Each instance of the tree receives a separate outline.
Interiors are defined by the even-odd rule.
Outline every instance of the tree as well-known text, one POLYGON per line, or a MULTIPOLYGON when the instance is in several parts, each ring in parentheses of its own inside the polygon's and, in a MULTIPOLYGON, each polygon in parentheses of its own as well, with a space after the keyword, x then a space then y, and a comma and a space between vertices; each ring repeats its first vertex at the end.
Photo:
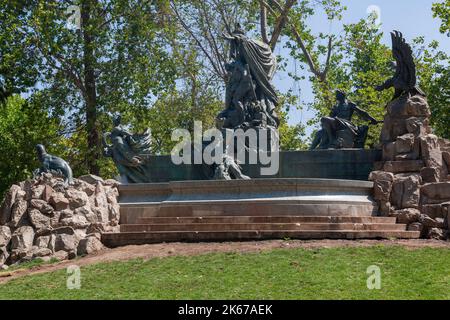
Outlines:
POLYGON ((450 118, 450 71, 448 67, 450 64, 450 56, 444 52, 438 49, 440 44, 436 41, 432 41, 426 46, 424 37, 417 37, 413 42, 416 54, 416 59, 417 73, 420 86, 426 92, 431 111, 431 124, 437 135, 444 138, 450 139, 450 128, 449 124, 450 118))
POLYGON ((434 18, 439 18, 443 21, 440 27, 440 32, 444 34, 446 33, 449 38, 450 36, 450 0, 446 0, 438 3, 434 3, 432 7, 433 15, 434 18))
MULTIPOLYGON (((378 92, 373 87, 382 83, 387 79, 391 77, 394 71, 390 66, 393 59, 390 47, 381 43, 383 33, 374 24, 376 16, 372 16, 355 24, 345 25, 342 38, 336 39, 334 53, 330 61, 330 65, 326 84, 314 77, 311 77, 315 99, 309 107, 317 111, 317 116, 308 124, 313 125, 319 123, 321 117, 329 114, 331 107, 334 103, 334 94, 333 89, 340 89, 348 93, 349 99, 371 114, 377 119, 382 120, 385 113, 385 107, 392 98, 393 90, 378 92)), ((432 112, 431 124, 441 137, 449 137, 448 121, 449 117, 450 86, 448 65, 449 57, 443 52, 438 50, 439 45, 436 41, 432 41, 429 46, 425 46, 425 39, 421 37, 409 41, 413 49, 417 72, 418 83, 423 89, 427 95, 432 112)), ((376 147, 379 141, 381 126, 371 127, 367 143, 367 147, 376 147)), ((355 123, 360 124, 365 123, 356 117, 355 123)))
POLYGON ((55 152, 60 153, 62 150, 61 138, 59 135, 60 123, 56 120, 48 116, 45 109, 40 108, 39 104, 35 104, 33 100, 27 101, 18 95, 13 95, 7 99, 6 103, 0 107, 0 197, 9 188, 11 184, 30 178, 34 169, 39 167, 35 149, 36 144, 44 144, 48 146, 49 152, 55 152))
POLYGON ((152 100, 174 84, 175 72, 174 64, 169 55, 166 43, 159 33, 163 32, 170 37, 170 24, 165 20, 167 5, 166 1, 88 0, 73 1, 72 11, 68 11, 69 4, 59 1, 18 1, 2 0, 0 4, 0 14, 9 19, 9 24, 0 27, 0 38, 5 40, 1 47, 2 52, 12 51, 17 54, 12 56, 18 67, 8 70, 14 75, 21 77, 20 69, 31 67, 35 74, 23 74, 23 78, 37 84, 37 86, 24 86, 35 91, 45 90, 46 100, 44 101, 52 115, 64 119, 68 134, 76 133, 78 137, 84 136, 86 150, 82 151, 84 163, 80 163, 85 172, 100 174, 101 144, 101 131, 107 127, 105 114, 126 110, 138 111, 148 107, 152 100), (67 25, 68 18, 75 15, 75 25, 70 29, 67 25), (24 52, 29 53, 34 59, 30 62, 24 52), (8 33, 15 36, 8 38, 8 33))
MULTIPOLYGON (((240 24, 253 36, 268 44, 274 51, 283 36, 293 40, 293 48, 297 49, 302 53, 294 55, 308 65, 313 75, 324 82, 328 71, 328 66, 331 58, 332 38, 329 37, 327 46, 325 67, 321 68, 318 57, 322 54, 323 48, 319 46, 315 50, 315 45, 318 39, 312 35, 311 31, 305 27, 307 18, 314 13, 314 8, 323 7, 329 19, 337 18, 343 9, 338 1, 299 1, 287 0, 282 2, 274 1, 241 1, 219 0, 194 1, 172 0, 170 2, 173 14, 180 27, 180 31, 185 33, 186 37, 182 38, 186 47, 192 48, 192 42, 198 50, 198 62, 207 73, 207 77, 199 75, 199 84, 211 86, 222 96, 227 76, 225 69, 225 63, 229 61, 228 52, 228 42, 222 37, 223 32, 232 32, 236 23, 240 24)), ((282 148, 300 148, 300 137, 293 134, 302 132, 300 125, 289 128, 286 119, 282 119, 280 133, 287 135, 281 138, 282 148), (293 140, 289 143, 288 138, 293 140)), ((286 110, 288 106, 284 106, 276 112, 282 117, 287 117, 286 110)))
MULTIPOLYGON (((315 77, 311 77, 315 99, 308 107, 318 111, 315 118, 308 123, 312 125, 320 122, 320 118, 329 115, 331 108, 334 104, 334 90, 339 89, 347 93, 350 100, 379 120, 382 120, 385 112, 384 108, 394 94, 390 91, 377 92, 374 88, 392 75, 393 70, 389 67, 392 60, 391 48, 381 43, 383 34, 379 29, 374 27, 374 15, 370 19, 361 21, 355 24, 345 25, 342 38, 336 39, 334 53, 330 60, 329 69, 326 84, 315 77)), ((381 126, 371 127, 367 141, 367 146, 374 147, 378 144, 381 126)), ((359 125, 367 123, 355 115, 354 122, 359 125)))

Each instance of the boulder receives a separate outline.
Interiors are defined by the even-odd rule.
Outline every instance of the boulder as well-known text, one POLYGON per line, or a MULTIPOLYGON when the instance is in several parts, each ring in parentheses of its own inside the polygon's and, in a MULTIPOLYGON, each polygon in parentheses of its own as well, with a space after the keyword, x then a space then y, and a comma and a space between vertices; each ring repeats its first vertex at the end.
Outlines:
POLYGON ((69 209, 65 209, 67 210, 63 210, 60 212, 61 216, 60 214, 60 219, 65 219, 72 218, 74 215, 74 211, 73 211, 69 209))
POLYGON ((110 186, 106 187, 105 187, 107 198, 109 203, 114 204, 116 204, 118 199, 119 195, 118 189, 114 187, 108 187, 110 186))
POLYGON ((106 186, 110 186, 114 188, 117 188, 120 184, 120 182, 114 179, 108 179, 104 181, 104 185, 106 186))
POLYGON ((92 196, 95 192, 95 185, 90 184, 84 181, 80 180, 77 179, 75 184, 74 187, 79 191, 83 192, 87 194, 87 196, 92 196))
POLYGON ((432 183, 439 182, 440 180, 440 169, 432 167, 424 167, 420 172, 420 173, 423 183, 432 183))
POLYGON ((383 170, 387 172, 396 173, 421 172, 419 171, 425 166, 423 161, 421 160, 402 160, 400 161, 386 161, 384 164, 383 170))
POLYGON ((45 185, 37 185, 32 187, 31 187, 30 191, 31 197, 31 199, 40 199, 42 198, 45 187, 45 185))
POLYGON ((79 239, 82 239, 86 237, 87 235, 87 228, 81 228, 77 229, 74 229, 76 237, 79 239))
POLYGON ((50 185, 46 184, 44 190, 42 194, 42 200, 43 200, 48 203, 50 200, 54 192, 53 188, 50 185))
MULTIPOLYGON (((382 216, 389 216, 390 214, 393 210, 391 205, 390 202, 387 202, 381 201, 379 205, 379 210, 382 216)), ((120 221, 119 219, 118 221, 120 221)))
POLYGON ((52 229, 51 224, 51 219, 47 216, 41 213, 39 210, 35 209, 31 209, 28 214, 32 225, 33 225, 37 232, 42 232, 40 231, 52 229))
POLYGON ((434 219, 437 218, 444 218, 445 216, 446 210, 445 205, 446 203, 442 204, 435 204, 423 205, 421 208, 421 210, 422 214, 426 215, 434 219))
POLYGON ((0 226, 0 247, 4 247, 8 246, 12 236, 10 228, 7 226, 0 226))
POLYGON ((109 221, 109 215, 108 208, 102 207, 95 207, 91 209, 97 217, 98 221, 104 223, 108 223, 109 221))
POLYGON ((438 138, 437 136, 430 134, 428 135, 419 137, 420 141, 421 153, 423 159, 427 167, 435 167, 440 168, 443 164, 442 153, 440 149, 438 138))
POLYGON ((405 153, 409 153, 413 151, 414 144, 414 140, 415 140, 413 133, 409 133, 398 137, 397 138, 395 146, 395 150, 397 154, 405 153))
POLYGON ((35 232, 33 228, 29 226, 23 226, 14 231, 11 240, 11 250, 23 250, 27 251, 31 249, 33 245, 35 232))
POLYGON ((8 259, 10 255, 6 247, 2 246, 0 246, 0 266, 3 266, 6 262, 8 259))
POLYGON ((73 189, 68 189, 65 194, 66 198, 70 201, 69 202, 70 209, 74 210, 74 209, 85 206, 88 202, 89 198, 86 193, 73 189))
POLYGON ((396 146, 396 142, 390 142, 385 144, 384 143, 382 150, 382 159, 385 161, 394 161, 397 154, 396 150, 397 150, 396 146))
POLYGON ((49 237, 49 239, 48 248, 53 252, 57 251, 55 250, 56 246, 56 234, 52 234, 49 237))
POLYGON ((96 185, 99 181, 99 183, 103 183, 105 181, 100 177, 96 176, 96 175, 95 175, 90 174, 79 177, 78 179, 86 182, 92 185, 96 185))
POLYGON ((87 233, 90 234, 100 233, 99 234, 106 232, 105 227, 105 225, 101 223, 92 223, 87 229, 87 233))
POLYGON ((405 120, 407 132, 412 134, 416 137, 424 135, 428 134, 427 133, 426 127, 428 126, 428 122, 425 118, 424 118, 411 117, 405 120))
POLYGON ((60 226, 60 224, 61 212, 57 211, 56 210, 50 220, 51 226, 54 228, 56 228, 60 226))
POLYGON ((73 217, 69 218, 62 219, 60 222, 61 225, 66 226, 70 226, 76 229, 85 228, 87 228, 89 224, 86 218, 82 215, 74 215, 73 217))
MULTIPOLYGON (((369 176, 369 181, 386 181, 393 182, 394 180, 394 174, 390 172, 380 171, 372 171, 369 176)), ((118 197, 118 194, 117 195, 118 197)))
POLYGON ((0 208, 0 225, 3 225, 9 222, 11 218, 12 210, 14 204, 16 200, 17 192, 21 191, 21 187, 17 185, 12 185, 8 192, 7 192, 5 197, 0 208))
POLYGON ((428 237, 429 239, 444 240, 445 238, 445 234, 443 230, 439 228, 431 228, 428 232, 428 237))
POLYGON ((57 235, 61 234, 64 234, 75 235, 75 231, 72 227, 68 226, 61 226, 63 227, 56 228, 50 233, 53 234, 57 235))
POLYGON ((438 183, 433 183, 427 184, 421 187, 420 191, 422 195, 426 197, 428 199, 436 200, 442 202, 450 201, 450 182, 442 182, 438 183))
POLYGON ((442 228, 444 227, 444 223, 443 219, 438 219, 440 218, 433 219, 430 217, 426 215, 421 214, 419 220, 420 223, 429 228, 442 228))
POLYGON ((51 197, 49 203, 53 206, 56 211, 61 211, 69 208, 69 201, 62 193, 58 192, 54 192, 51 197))
POLYGON ((450 172, 450 152, 444 151, 443 153, 442 151, 442 156, 445 163, 449 172, 450 172))
MULTIPOLYGON (((116 205, 109 204, 108 206, 109 216, 109 220, 112 222, 119 222, 120 220, 120 207, 117 203, 116 205)), ((389 197, 387 197, 387 200, 389 200, 389 197)))
POLYGON ((53 251, 64 251, 68 252, 76 250, 78 245, 78 240, 75 234, 69 234, 61 233, 63 234, 58 234, 56 235, 55 244, 55 250, 53 251))
POLYGON ((406 115, 412 116, 415 117, 427 117, 427 118, 431 116, 431 111, 426 98, 420 95, 415 95, 413 96, 408 98, 406 102, 405 107, 406 115))
POLYGON ((411 208, 419 208, 420 188, 420 176, 415 174, 411 175, 396 175, 395 180, 392 187, 391 198, 391 203, 396 209, 411 208))
POLYGON ((79 208, 78 208, 74 210, 73 214, 76 215, 80 215, 84 216, 88 215, 92 212, 90 208, 90 206, 84 206, 79 208))
POLYGON ((51 237, 50 235, 48 236, 43 236, 37 237, 34 243, 36 247, 41 248, 49 248, 49 245, 51 237))
POLYGON ((10 223, 13 228, 17 228, 26 224, 26 220, 27 216, 26 215, 28 207, 28 204, 26 200, 19 200, 14 203, 12 210, 11 219, 10 223))
POLYGON ((380 201, 389 202, 390 198, 390 194, 392 190, 392 182, 384 180, 378 180, 374 182, 374 199, 378 201, 380 201))
POLYGON ((95 193, 95 206, 101 208, 107 208, 108 202, 105 189, 101 183, 97 183, 95 193))
POLYGON ((90 236, 80 241, 77 249, 78 255, 84 255, 93 253, 104 249, 104 247, 100 240, 96 237, 94 236, 90 236))
POLYGON ((46 202, 46 201, 38 199, 32 199, 30 202, 30 207, 36 209, 42 213, 43 214, 48 216, 52 216, 54 212, 54 211, 53 207, 46 202))
POLYGON ((12 264, 18 263, 31 261, 33 257, 32 250, 32 248, 28 249, 15 249, 10 252, 9 263, 12 264))
POLYGON ((397 210, 390 214, 392 215, 390 216, 397 217, 397 223, 403 224, 407 224, 408 225, 412 223, 418 222, 421 216, 421 212, 417 209, 411 208, 405 208, 407 209, 397 210))
POLYGON ((36 246, 32 248, 31 253, 33 258, 39 258, 48 256, 52 255, 53 252, 50 249, 46 248, 40 248, 36 246))
POLYGON ((68 259, 69 257, 69 256, 68 252, 61 250, 62 251, 58 251, 54 253, 52 257, 59 261, 63 261, 68 259))

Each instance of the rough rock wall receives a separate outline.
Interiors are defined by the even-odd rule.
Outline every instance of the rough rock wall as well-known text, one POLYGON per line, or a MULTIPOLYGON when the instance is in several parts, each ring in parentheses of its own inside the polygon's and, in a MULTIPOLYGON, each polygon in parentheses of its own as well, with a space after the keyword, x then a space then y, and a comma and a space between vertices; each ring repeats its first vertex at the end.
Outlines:
POLYGON ((416 94, 415 96, 404 96, 391 102, 387 107, 387 112, 381 135, 381 141, 383 145, 383 161, 375 164, 375 171, 370 174, 369 180, 374 181, 374 196, 379 205, 381 215, 397 217, 398 223, 407 224, 409 230, 420 230, 423 238, 444 239, 449 236, 450 176, 450 141, 439 138, 433 134, 429 125, 430 109, 425 97, 416 94))
POLYGON ((38 178, 25 181, 11 187, 4 198, 0 210, 0 267, 40 258, 47 260, 54 258, 60 260, 71 259, 79 255, 88 254, 103 248, 101 241, 101 233, 118 231, 120 213, 117 199, 118 195, 117 180, 104 180, 91 174, 74 180, 73 185, 65 186, 62 179, 54 177, 50 174, 45 174, 38 178))

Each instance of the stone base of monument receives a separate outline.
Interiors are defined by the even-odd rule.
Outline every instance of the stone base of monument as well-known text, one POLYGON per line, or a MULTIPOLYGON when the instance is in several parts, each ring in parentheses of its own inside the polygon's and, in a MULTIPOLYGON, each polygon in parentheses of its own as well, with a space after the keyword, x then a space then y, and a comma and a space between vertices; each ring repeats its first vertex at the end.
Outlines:
POLYGON ((264 179, 221 181, 192 181, 146 184, 125 185, 119 186, 121 213, 121 233, 102 234, 102 242, 111 247, 126 245, 178 241, 232 241, 272 239, 366 239, 389 238, 419 238, 420 232, 406 230, 406 225, 396 224, 396 218, 379 217, 377 205, 372 199, 373 183, 364 181, 284 178, 285 179, 264 179))

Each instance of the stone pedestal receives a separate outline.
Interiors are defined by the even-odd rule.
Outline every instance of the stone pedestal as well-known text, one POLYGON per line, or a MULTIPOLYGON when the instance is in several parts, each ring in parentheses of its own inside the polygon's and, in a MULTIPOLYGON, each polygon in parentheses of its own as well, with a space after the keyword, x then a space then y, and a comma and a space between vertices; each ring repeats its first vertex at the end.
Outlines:
POLYGON ((430 109, 425 97, 418 95, 405 95, 389 103, 381 135, 381 141, 383 145, 382 160, 374 165, 376 171, 372 172, 369 179, 374 182, 375 197, 378 202, 382 215, 396 217, 399 222, 407 223, 412 230, 420 230, 423 237, 443 239, 448 235, 448 210, 450 198, 450 183, 449 179, 450 159, 450 141, 441 139, 434 135, 429 125, 430 109))

